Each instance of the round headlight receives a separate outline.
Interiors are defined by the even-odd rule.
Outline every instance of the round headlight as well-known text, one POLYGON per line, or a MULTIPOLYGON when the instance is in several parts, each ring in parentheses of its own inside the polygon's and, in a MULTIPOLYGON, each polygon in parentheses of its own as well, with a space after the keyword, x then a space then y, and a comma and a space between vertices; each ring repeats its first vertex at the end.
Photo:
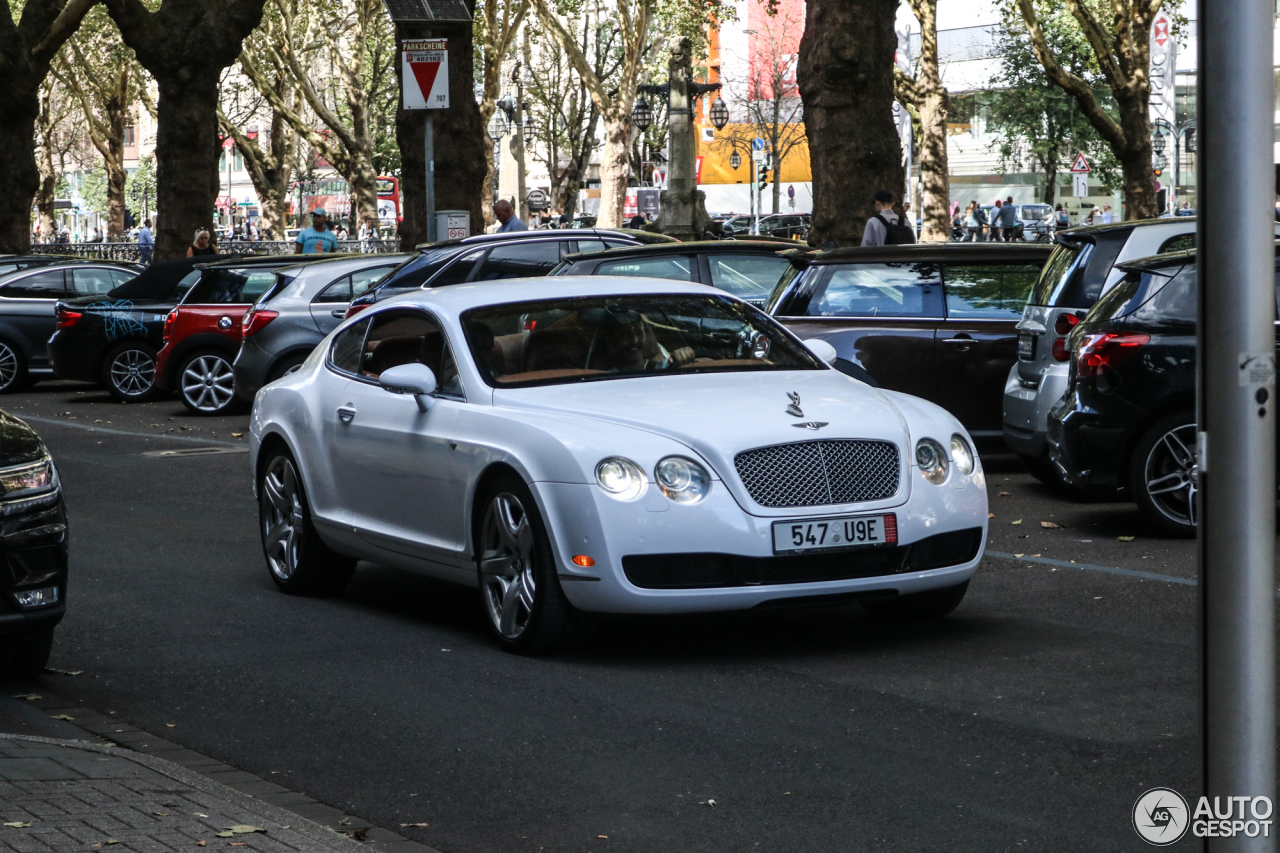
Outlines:
POLYGON ((974 469, 974 458, 972 450, 964 437, 958 434, 954 434, 951 439, 951 458, 957 470, 963 475, 968 476, 974 469))
POLYGON ((921 439, 916 445, 916 460, 919 467, 926 480, 935 485, 940 485, 946 480, 948 471, 947 457, 943 447, 937 442, 931 439, 921 439))
POLYGON ((612 496, 622 500, 633 500, 644 494, 647 484, 647 478, 641 468, 630 460, 622 457, 611 457, 603 460, 596 466, 596 479, 601 488, 612 496))
POLYGON ((689 459, 672 455, 661 460, 655 468, 655 480, 665 496, 678 503, 692 503, 701 500, 708 492, 711 480, 709 473, 699 464, 689 459))

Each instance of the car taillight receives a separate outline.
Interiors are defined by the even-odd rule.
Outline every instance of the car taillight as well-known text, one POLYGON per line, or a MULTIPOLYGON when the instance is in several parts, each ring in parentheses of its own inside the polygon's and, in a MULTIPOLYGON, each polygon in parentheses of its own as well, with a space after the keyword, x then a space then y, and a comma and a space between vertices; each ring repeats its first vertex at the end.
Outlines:
POLYGON ((1146 334, 1126 334, 1104 333, 1085 336, 1080 342, 1077 358, 1077 378, 1084 379, 1097 378, 1103 370, 1115 367, 1135 354, 1139 349, 1150 341, 1150 336, 1146 334))
POLYGON ((369 303, 364 303, 352 302, 348 307, 345 315, 345 319, 349 319, 368 307, 369 307, 369 303))
POLYGON ((55 309, 57 323, 56 328, 61 329, 69 328, 75 326, 83 316, 82 312, 74 311, 63 305, 59 304, 55 309))
POLYGON ((242 321, 242 335, 246 338, 253 335, 279 316, 278 312, 266 310, 252 310, 246 314, 242 321))
POLYGON ((1066 336, 1080 322, 1080 317, 1074 314, 1064 313, 1058 315, 1054 325, 1055 332, 1059 335, 1066 336))
POLYGON ((172 328, 175 322, 177 314, 177 309, 173 309, 168 314, 164 322, 163 333, 163 340, 166 344, 170 339, 172 328))
POLYGON ((1051 349, 1051 353, 1053 358, 1058 361, 1068 361, 1070 354, 1067 345, 1067 338, 1056 338, 1053 343, 1051 349))

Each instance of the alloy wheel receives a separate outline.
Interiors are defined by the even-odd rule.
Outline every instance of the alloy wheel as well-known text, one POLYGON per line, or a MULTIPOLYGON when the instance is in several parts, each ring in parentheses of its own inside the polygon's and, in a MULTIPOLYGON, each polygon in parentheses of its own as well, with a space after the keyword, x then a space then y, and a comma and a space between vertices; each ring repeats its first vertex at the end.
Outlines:
POLYGON ((8 344, 0 342, 0 391, 7 390, 16 380, 19 370, 18 356, 8 344))
POLYGON ((1198 488, 1198 468, 1194 451, 1196 432, 1196 424, 1185 424, 1169 430, 1155 442, 1146 459, 1143 470, 1145 489, 1155 507, 1166 517, 1178 524, 1194 527, 1197 523, 1196 501, 1198 488))
POLYGON ((234 398, 234 375, 231 364, 221 356, 209 354, 192 359, 184 369, 181 379, 182 393, 191 406, 197 410, 210 413, 220 411, 228 406, 234 398))
POLYGON ((504 638, 513 639, 519 638, 528 626, 532 617, 536 593, 535 570, 535 540, 529 517, 519 498, 508 492, 501 492, 493 497, 482 522, 480 566, 482 589, 487 612, 494 626, 504 638))
POLYGON ((297 569, 303 533, 304 518, 301 495, 295 468, 291 460, 284 456, 278 456, 271 462, 263 479, 261 490, 263 505, 261 519, 264 549, 270 570, 281 580, 288 581, 297 569))
POLYGON ((145 351, 136 349, 128 349, 119 353, 110 365, 110 378, 113 385, 123 396, 136 397, 147 393, 153 386, 155 378, 155 362, 153 357, 145 351))

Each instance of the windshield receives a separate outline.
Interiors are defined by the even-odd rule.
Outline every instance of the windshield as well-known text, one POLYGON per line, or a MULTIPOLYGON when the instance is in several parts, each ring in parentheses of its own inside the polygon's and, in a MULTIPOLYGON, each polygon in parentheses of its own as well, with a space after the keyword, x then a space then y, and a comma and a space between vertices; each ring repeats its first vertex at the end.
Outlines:
POLYGON ((427 250, 406 260, 390 271, 377 282, 369 287, 370 291, 383 286, 399 289, 409 289, 418 288, 435 275, 451 260, 468 247, 456 244, 445 247, 427 250))
POLYGON ((471 353, 486 382, 495 387, 523 387, 663 374, 776 370, 819 369, 826 367, 798 344, 772 319, 740 301, 717 295, 632 295, 534 301, 473 309, 461 315, 471 353))
POLYGON ((1029 304, 1041 306, 1052 306, 1065 289, 1076 271, 1086 262, 1093 249, 1093 244, 1088 242, 1064 242, 1058 244, 1052 252, 1033 288, 1028 300, 1029 304))
POLYGON ((1052 210, 1050 206, 1046 205, 1022 205, 1022 219, 1029 221, 1042 221, 1048 218, 1052 210))

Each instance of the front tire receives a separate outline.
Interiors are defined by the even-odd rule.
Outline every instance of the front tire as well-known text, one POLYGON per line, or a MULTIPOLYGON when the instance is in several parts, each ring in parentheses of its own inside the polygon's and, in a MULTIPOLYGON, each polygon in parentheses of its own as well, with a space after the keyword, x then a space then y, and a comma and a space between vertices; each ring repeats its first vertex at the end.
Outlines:
POLYGON ((155 382, 156 364, 156 349, 148 343, 141 341, 129 341, 112 348, 103 360, 102 381, 115 400, 126 403, 144 402, 153 398, 158 390, 155 382))
POLYGON ((0 339, 0 394, 11 393, 25 388, 29 383, 29 376, 26 361, 18 348, 9 341, 0 339))
POLYGON ((50 628, 39 632, 11 637, 0 641, 0 680, 25 680, 34 678, 40 675, 47 665, 51 652, 54 634, 54 629, 50 628))
POLYGON ((321 539, 314 525, 303 485, 293 458, 287 451, 281 449, 272 453, 263 469, 263 474, 259 483, 260 527, 265 557, 271 578, 281 590, 289 594, 306 595, 325 595, 337 593, 347 586, 354 573, 356 561, 329 548, 321 539))
POLYGON ((959 585, 903 595, 893 599, 862 602, 862 606, 872 615, 879 618, 907 621, 937 619, 947 616, 957 608, 967 592, 969 581, 965 581, 959 585))
POLYGON ((1198 468, 1195 453, 1197 428, 1193 411, 1184 411, 1160 418, 1139 439, 1130 460, 1128 484, 1134 500, 1143 516, 1164 535, 1181 538, 1193 538, 1196 534, 1198 511, 1198 468))
POLYGON ((551 546, 532 494, 523 482, 513 477, 501 479, 488 489, 477 506, 481 519, 477 532, 477 548, 481 601, 486 620, 497 640, 506 650, 522 654, 543 654, 567 649, 585 641, 589 625, 569 602, 560 585, 551 546))
POLYGON ((177 385, 180 397, 187 408, 195 414, 211 416, 227 413, 236 403, 237 398, 234 392, 234 373, 230 358, 219 352, 207 351, 194 354, 185 361, 180 368, 177 385))

